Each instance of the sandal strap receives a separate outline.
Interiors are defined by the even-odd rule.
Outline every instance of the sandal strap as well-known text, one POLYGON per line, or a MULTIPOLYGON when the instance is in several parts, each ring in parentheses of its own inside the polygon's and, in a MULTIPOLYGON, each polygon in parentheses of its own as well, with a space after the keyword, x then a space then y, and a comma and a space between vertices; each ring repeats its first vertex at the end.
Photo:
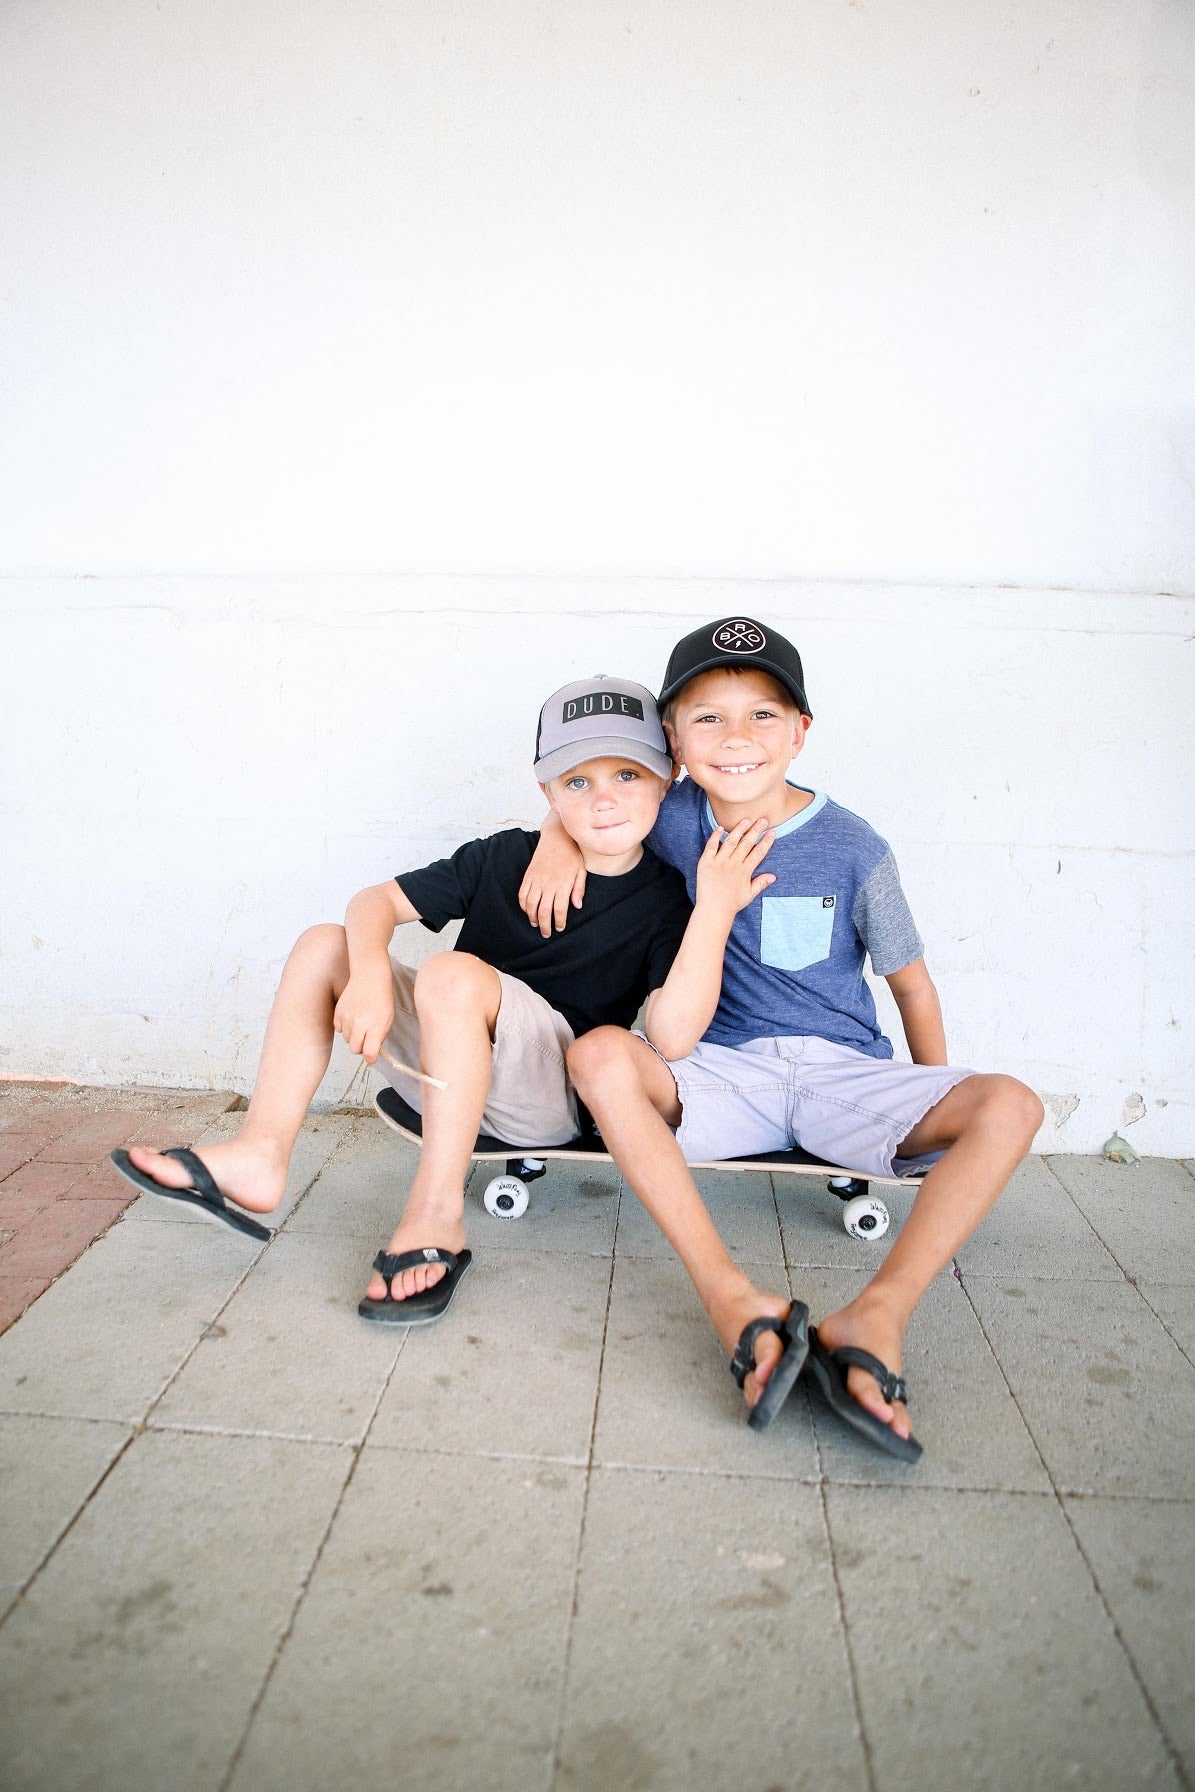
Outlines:
POLYGON ((428 1264, 441 1263, 445 1265, 449 1273, 455 1270, 459 1260, 457 1254, 434 1247, 426 1247, 389 1255, 384 1250, 379 1252, 373 1264, 387 1282, 403 1271, 428 1264))
POLYGON ((851 1346, 843 1346, 829 1352, 831 1359, 840 1365, 859 1367, 872 1375, 878 1384, 883 1397, 889 1404, 897 1401, 908 1405, 907 1385, 903 1376, 896 1375, 878 1358, 866 1350, 851 1346))
POLYGON ((212 1205, 221 1208, 226 1206, 224 1196, 205 1165, 193 1150, 183 1147, 171 1147, 162 1151, 161 1155, 177 1160, 191 1175, 195 1192, 212 1205))
POLYGON ((755 1370, 754 1344, 762 1332, 773 1332, 787 1345, 790 1340, 785 1321, 769 1316, 765 1316, 748 1323, 739 1336, 734 1354, 729 1361, 729 1369, 737 1385, 742 1388, 748 1375, 755 1370))

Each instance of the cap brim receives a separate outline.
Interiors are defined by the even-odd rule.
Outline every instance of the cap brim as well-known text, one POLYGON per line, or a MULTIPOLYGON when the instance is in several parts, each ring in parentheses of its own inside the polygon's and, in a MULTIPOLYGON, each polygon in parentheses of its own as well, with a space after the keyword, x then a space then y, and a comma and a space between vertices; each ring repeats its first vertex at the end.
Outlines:
POLYGON ((811 715, 806 696, 802 688, 782 669, 758 657, 715 655, 688 670, 661 690, 657 698, 657 704, 661 708, 670 701, 693 679, 705 672, 728 667, 753 667, 767 673, 783 685, 798 705, 802 714, 811 715))
POLYGON ((536 780, 544 784, 594 759, 607 758, 624 759, 639 765, 662 778, 670 778, 673 770, 672 760, 668 755, 639 742, 604 736, 596 739, 580 740, 559 748, 535 762, 533 769, 536 780))

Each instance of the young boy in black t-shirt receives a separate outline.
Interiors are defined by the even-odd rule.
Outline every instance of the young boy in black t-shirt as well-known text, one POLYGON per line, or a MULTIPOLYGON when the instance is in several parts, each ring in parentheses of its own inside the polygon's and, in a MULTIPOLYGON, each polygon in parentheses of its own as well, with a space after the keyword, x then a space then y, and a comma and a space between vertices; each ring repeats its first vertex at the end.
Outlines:
MULTIPOLYGON (((402 1324, 426 1323, 442 1315, 472 1258, 464 1246, 464 1183, 479 1128, 527 1148, 565 1143, 579 1130, 564 1058, 575 1038, 600 1024, 630 1025, 646 996, 650 1013, 678 999, 677 979, 668 979, 691 913, 683 879, 643 846, 674 772, 655 702, 644 688, 625 680, 596 675, 555 692, 541 709, 533 769, 552 808, 581 851, 590 880, 585 900, 564 931, 546 940, 526 924, 517 896, 539 835, 514 829, 466 844, 448 859, 361 891, 348 904, 344 927, 325 923, 303 933, 288 959, 269 1018, 253 1097, 236 1137, 198 1150, 136 1148, 111 1154, 116 1169, 143 1190, 185 1202, 253 1237, 270 1235, 249 1216, 273 1211, 284 1195, 291 1151, 329 1059, 334 1030, 372 1064, 382 1051, 443 1084, 401 1078, 405 1098, 424 1112, 423 1149, 403 1216, 358 1307, 366 1318, 402 1324), (435 932, 458 916, 465 921, 456 946, 413 970, 388 956, 395 927, 419 920, 435 932)), ((759 850, 740 839, 719 854, 701 900, 740 907, 751 899, 759 850)))

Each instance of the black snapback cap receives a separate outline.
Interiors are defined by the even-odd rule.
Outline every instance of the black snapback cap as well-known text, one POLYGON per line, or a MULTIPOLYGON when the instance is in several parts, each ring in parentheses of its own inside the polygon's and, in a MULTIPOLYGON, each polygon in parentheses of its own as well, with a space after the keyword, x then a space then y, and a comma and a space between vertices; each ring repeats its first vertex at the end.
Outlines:
POLYGON ((804 715, 812 715, 805 692, 802 663, 796 648, 783 636, 751 618, 732 617, 699 627, 679 641, 670 655, 658 701, 661 707, 672 699, 691 679, 702 673, 725 666, 754 666, 774 676, 788 691, 804 715))

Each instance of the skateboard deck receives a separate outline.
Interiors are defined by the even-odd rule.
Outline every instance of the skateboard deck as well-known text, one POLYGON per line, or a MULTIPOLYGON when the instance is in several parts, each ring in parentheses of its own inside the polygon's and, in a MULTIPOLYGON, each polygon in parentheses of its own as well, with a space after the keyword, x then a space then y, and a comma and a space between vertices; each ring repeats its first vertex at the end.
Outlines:
MULTIPOLYGON (((703 1161, 690 1164, 689 1168, 727 1171, 786 1172, 906 1186, 916 1178, 880 1177, 829 1163, 798 1148, 735 1158, 703 1161)), ((482 1132, 478 1135, 472 1154, 477 1161, 562 1160, 610 1164, 614 1162, 599 1140, 583 1137, 558 1146, 514 1145, 482 1132)), ((422 1118, 392 1087, 386 1086, 375 1096, 375 1106, 383 1119, 394 1129, 414 1143, 421 1143, 422 1118)))
MULTIPOLYGON (((848 1204, 843 1217, 847 1230, 862 1238, 876 1239, 888 1228, 887 1208, 868 1193, 871 1181, 901 1187, 918 1178, 875 1177, 830 1164, 798 1148, 691 1164, 688 1168, 737 1172, 792 1173, 826 1178, 834 1195, 848 1204)), ((613 1161, 597 1137, 583 1135, 565 1144, 554 1146, 515 1145, 480 1132, 471 1153, 477 1161, 503 1162, 511 1184, 531 1182, 543 1174, 546 1161, 562 1160, 613 1165, 613 1161)), ((375 1095, 375 1108, 390 1127, 411 1142, 422 1144, 422 1117, 388 1084, 375 1095)), ((491 1200, 487 1189, 486 1205, 490 1212, 518 1218, 527 1206, 525 1188, 521 1200, 491 1200)))

